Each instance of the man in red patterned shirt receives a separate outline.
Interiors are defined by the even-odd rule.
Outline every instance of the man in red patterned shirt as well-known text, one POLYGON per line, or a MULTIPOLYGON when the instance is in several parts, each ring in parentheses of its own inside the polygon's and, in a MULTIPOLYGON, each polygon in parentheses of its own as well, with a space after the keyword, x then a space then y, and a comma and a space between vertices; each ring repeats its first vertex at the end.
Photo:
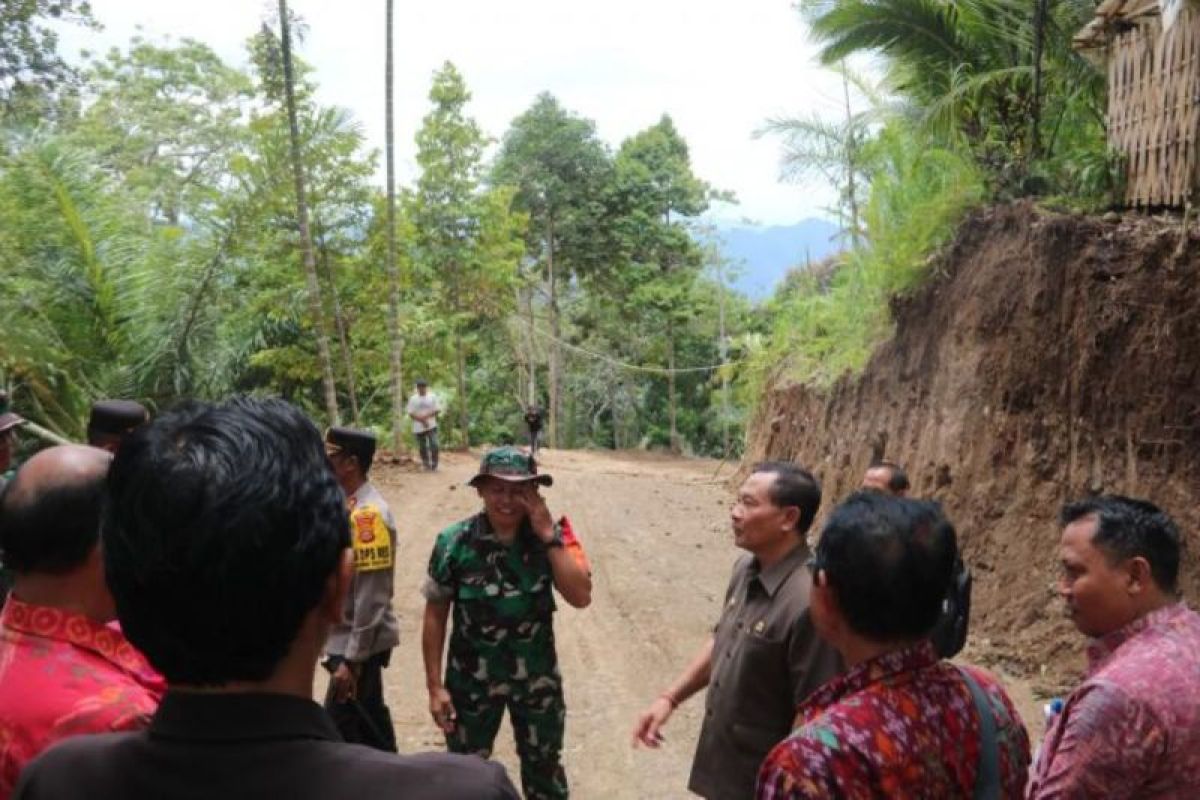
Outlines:
POLYGON ((1046 734, 1030 790, 1030 798, 1192 799, 1200 796, 1200 617, 1177 598, 1177 579, 1180 560, 1180 534, 1172 520, 1157 507, 1145 501, 1109 495, 1067 505, 1062 512, 1060 592, 1076 628, 1094 639, 1088 651, 1088 677, 1071 695, 1046 734))
POLYGON ((111 457, 102 450, 81 446, 61 446, 42 451, 25 463, 0 500, 0 543, 7 563, 17 573, 13 593, 0 616, 0 800, 8 798, 24 765, 52 743, 74 735, 141 728, 147 725, 165 686, 157 674, 111 622, 115 619, 114 600, 107 589, 97 543, 103 485, 111 457))
POLYGON ((817 631, 841 653, 849 670, 820 688, 799 706, 794 734, 771 750, 759 773, 757 795, 760 800, 839 797, 848 800, 923 798, 1022 797, 1029 761, 1029 740, 1012 703, 996 679, 974 667, 960 668, 939 659, 929 638, 952 575, 956 550, 955 530, 935 503, 889 497, 875 492, 859 492, 834 510, 821 536, 811 567, 815 575, 810 610, 817 631))

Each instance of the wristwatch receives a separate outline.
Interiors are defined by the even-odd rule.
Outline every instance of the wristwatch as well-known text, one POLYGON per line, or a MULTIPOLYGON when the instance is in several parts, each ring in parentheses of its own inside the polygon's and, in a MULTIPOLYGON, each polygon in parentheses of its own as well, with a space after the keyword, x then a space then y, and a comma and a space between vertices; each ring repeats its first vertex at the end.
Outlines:
POLYGON ((564 547, 564 542, 561 528, 556 526, 554 530, 554 535, 549 541, 545 542, 545 548, 560 548, 564 547))

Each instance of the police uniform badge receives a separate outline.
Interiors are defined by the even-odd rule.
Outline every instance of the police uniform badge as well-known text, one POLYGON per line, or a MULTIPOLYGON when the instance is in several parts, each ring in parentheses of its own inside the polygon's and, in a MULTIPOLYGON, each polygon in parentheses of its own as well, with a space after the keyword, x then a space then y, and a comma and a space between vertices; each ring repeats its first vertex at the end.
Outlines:
POLYGON ((354 507, 351 515, 354 561, 355 569, 360 572, 390 569, 393 564, 393 545, 390 532, 379 509, 371 504, 354 507))

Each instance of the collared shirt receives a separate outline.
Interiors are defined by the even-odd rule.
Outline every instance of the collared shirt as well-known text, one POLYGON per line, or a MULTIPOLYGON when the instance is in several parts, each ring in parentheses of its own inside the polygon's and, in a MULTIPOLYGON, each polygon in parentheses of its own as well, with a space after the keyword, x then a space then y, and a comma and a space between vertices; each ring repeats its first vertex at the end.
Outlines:
POLYGON ((308 699, 279 694, 214 694, 168 691, 148 730, 140 732, 76 738, 52 748, 26 768, 15 796, 19 800, 177 800, 275 798, 326 800, 333 798, 404 798, 408 800, 516 800, 517 795, 501 766, 475 757, 435 753, 401 756, 342 742, 330 719, 318 705, 308 699))
POLYGON ((453 623, 448 650, 448 671, 477 677, 485 682, 534 679, 541 676, 558 674, 552 619, 556 606, 553 594, 553 574, 545 545, 538 540, 526 520, 511 543, 501 543, 490 526, 486 514, 482 512, 445 528, 438 536, 429 562, 427 578, 422 590, 427 601, 452 603, 453 623))
POLYGON ((367 481, 348 498, 355 568, 341 622, 332 628, 326 646, 326 652, 354 662, 363 662, 373 655, 392 649, 399 644, 399 625, 392 607, 396 546, 396 526, 386 499, 367 481))
POLYGON ((804 565, 810 551, 802 541, 780 561, 763 571, 753 556, 743 556, 734 567, 722 615, 715 629, 710 680, 707 689, 705 715, 691 771, 689 789, 711 800, 744 800, 752 794, 758 767, 766 753, 790 731, 797 706, 814 690, 840 671, 840 660, 835 650, 816 635, 808 611, 811 577, 804 565))
MULTIPOLYGON (((815 797, 834 797, 852 800, 923 798, 973 798, 981 745, 979 717, 973 695, 958 667, 939 660, 931 642, 927 641, 859 664, 814 693, 800 708, 802 723, 798 730, 772 750, 759 772, 758 800, 791 800, 815 797)), ((1029 738, 1011 701, 996 679, 975 667, 965 667, 988 698, 996 728, 1002 798, 1020 798, 1024 790, 1030 756, 1029 738)))
POLYGON ((1048 731, 1039 756, 1029 794, 1030 798, 1200 798, 1200 616, 1179 602, 1157 610, 1092 643, 1088 650, 1088 678, 1072 693, 1048 731))
POLYGON ((117 628, 56 608, 33 605, 11 596, 0 614, 0 798, 8 798, 25 763, 56 741, 75 735, 142 728, 147 724, 165 688, 160 677, 117 628))

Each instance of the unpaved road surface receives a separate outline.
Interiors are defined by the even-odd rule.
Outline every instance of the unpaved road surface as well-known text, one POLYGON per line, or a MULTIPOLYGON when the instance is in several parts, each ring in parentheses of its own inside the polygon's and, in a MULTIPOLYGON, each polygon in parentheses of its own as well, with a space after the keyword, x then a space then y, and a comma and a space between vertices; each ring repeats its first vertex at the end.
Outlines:
MULTIPOLYGON (((714 625, 736 555, 728 522, 730 466, 707 460, 688 460, 644 453, 546 451, 540 459, 541 469, 554 475, 554 486, 543 492, 554 515, 568 514, 593 563, 593 604, 581 612, 560 601, 555 626, 568 710, 564 758, 573 797, 582 800, 689 798, 686 785, 703 706, 701 695, 682 706, 665 728, 666 741, 658 752, 631 748, 630 737, 635 715, 671 682, 705 640, 714 625)), ((481 505, 474 490, 464 485, 479 464, 476 455, 447 453, 437 474, 380 465, 372 477, 391 505, 400 532, 394 606, 401 623, 401 642, 384 677, 401 753, 443 748, 444 744, 428 713, 419 638, 423 602, 419 589, 436 534, 448 524, 477 511, 481 505)), ((498 737, 495 755, 519 787, 519 767, 507 719, 498 737)), ((1030 719, 1032 701, 1022 696, 1022 711, 1030 719)), ((1022 685, 1013 694, 1028 694, 1022 685)))

